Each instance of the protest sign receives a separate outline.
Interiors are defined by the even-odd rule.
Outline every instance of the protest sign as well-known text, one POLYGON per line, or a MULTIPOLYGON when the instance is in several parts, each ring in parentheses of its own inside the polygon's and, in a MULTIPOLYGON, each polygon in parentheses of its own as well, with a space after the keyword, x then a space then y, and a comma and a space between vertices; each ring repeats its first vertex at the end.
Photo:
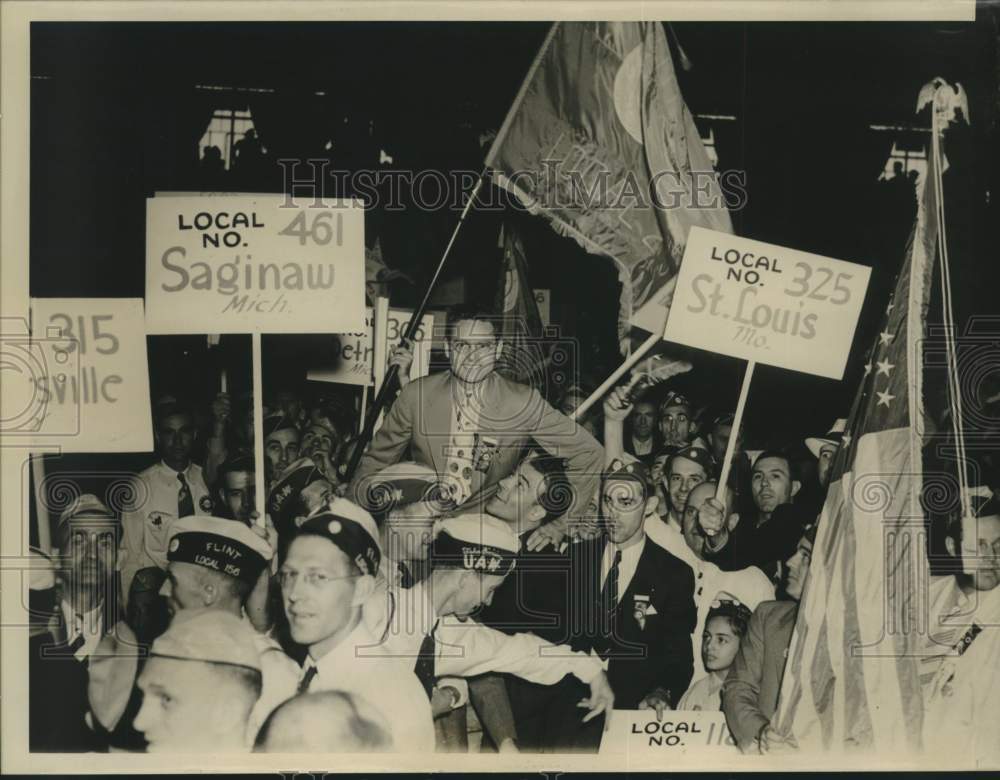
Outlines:
POLYGON ((38 445, 57 445, 65 452, 143 452, 153 450, 150 395, 142 299, 135 298, 74 299, 36 298, 31 300, 32 342, 41 360, 33 378, 39 413, 33 441, 38 445))
MULTIPOLYGON (((339 334, 339 346, 334 356, 333 366, 314 368, 307 373, 307 379, 312 380, 364 386, 373 386, 373 332, 374 314, 370 306, 366 311, 365 333, 339 334)), ((429 374, 434 321, 433 314, 425 314, 417 330, 413 350, 415 356, 409 372, 411 380, 429 374)), ((409 323, 413 312, 403 309, 389 309, 385 337, 386 355, 391 354, 391 349, 399 342, 409 323)))
POLYGON ((267 332, 280 333, 360 331, 364 325, 364 211, 360 201, 328 200, 318 209, 309 204, 285 208, 286 195, 253 195, 149 198, 147 202, 146 280, 146 329, 150 334, 267 332))
POLYGON ((664 759, 673 760, 679 756, 692 757, 715 757, 738 754, 738 749, 726 724, 724 713, 720 711, 665 711, 661 721, 657 720, 655 710, 613 710, 600 747, 600 754, 626 756, 629 766, 646 758, 665 766, 664 759))
POLYGON ((664 336, 666 340, 735 357, 835 379, 842 377, 872 269, 867 267, 694 226, 690 233, 664 336))

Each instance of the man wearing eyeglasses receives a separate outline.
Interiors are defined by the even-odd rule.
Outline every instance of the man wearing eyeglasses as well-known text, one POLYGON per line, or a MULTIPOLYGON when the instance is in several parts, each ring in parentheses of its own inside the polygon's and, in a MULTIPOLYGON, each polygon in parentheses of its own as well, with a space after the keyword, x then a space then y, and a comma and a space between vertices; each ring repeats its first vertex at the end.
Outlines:
MULTIPOLYGON (((383 628, 376 620, 366 619, 366 603, 377 608, 385 593, 377 581, 382 556, 374 519, 366 512, 345 499, 334 498, 327 509, 303 521, 291 542, 279 572, 283 603, 293 640, 309 648, 297 687, 298 693, 337 690, 364 697, 389 723, 395 751, 406 753, 429 753, 434 751, 435 736, 430 702, 413 671, 413 657, 393 656, 384 641, 383 628)), ((370 614, 383 615, 383 610, 375 609, 370 614)))
MULTIPOLYGON (((448 313, 445 350, 449 360, 449 370, 412 381, 403 388, 359 464, 347 494, 364 507, 364 497, 357 488, 368 477, 399 461, 409 447, 415 461, 434 469, 448 489, 452 506, 468 511, 489 496, 498 483, 513 472, 529 439, 551 454, 566 458, 575 502, 585 502, 595 491, 604 455, 596 440, 582 427, 549 405, 536 389, 507 380, 494 370, 504 345, 497 337, 490 314, 476 307, 459 306, 448 313)), ((561 521, 554 524, 554 531, 562 528, 561 521)), ((550 540, 557 545, 561 535, 550 540)))

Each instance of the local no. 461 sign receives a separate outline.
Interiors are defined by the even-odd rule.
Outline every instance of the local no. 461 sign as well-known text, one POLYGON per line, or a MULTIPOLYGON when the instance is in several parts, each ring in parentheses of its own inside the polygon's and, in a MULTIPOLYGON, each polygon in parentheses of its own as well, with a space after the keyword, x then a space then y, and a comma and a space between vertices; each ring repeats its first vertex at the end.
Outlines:
POLYGON ((321 209, 308 205, 285 207, 286 195, 165 197, 147 199, 146 322, 149 333, 326 332, 356 332, 364 328, 364 212, 359 201, 332 201, 321 209))
POLYGON ((665 340, 766 364, 841 380, 871 273, 868 267, 696 227, 690 232, 665 332, 665 340))

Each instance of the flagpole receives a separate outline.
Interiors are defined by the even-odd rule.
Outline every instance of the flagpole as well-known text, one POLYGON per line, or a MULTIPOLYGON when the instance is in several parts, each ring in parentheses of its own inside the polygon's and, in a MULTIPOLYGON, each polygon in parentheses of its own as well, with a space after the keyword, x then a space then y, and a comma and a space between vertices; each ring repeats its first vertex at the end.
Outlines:
POLYGON ((716 500, 725 503, 725 493, 735 449, 736 442, 739 437, 748 393, 755 367, 755 360, 750 360, 747 364, 730 434, 726 449, 722 470, 717 487, 716 500))
MULTIPOLYGON (((485 159, 483 168, 458 221, 431 280, 421 303, 412 316, 400 343, 412 341, 457 235, 481 187, 494 156, 509 128, 536 71, 560 24, 556 22, 549 31, 526 76, 485 159)), ((389 367, 389 369, 372 403, 358 442, 346 469, 346 479, 351 480, 360 460, 364 450, 374 431, 374 425, 394 388, 399 369, 397 364, 389 367)))
POLYGON ((256 510, 259 516, 257 522, 261 528, 266 527, 266 505, 264 463, 265 454, 264 449, 263 424, 263 398, 261 334, 255 331, 252 335, 252 378, 253 400, 254 440, 255 499, 256 510))
POLYGON ((35 454, 30 457, 32 481, 32 487, 34 491, 38 540, 38 547, 49 556, 53 553, 53 549, 51 529, 51 521, 47 499, 43 494, 45 479, 45 471, 44 454, 35 454))
POLYGON ((602 398, 605 393, 612 388, 623 375, 655 346, 662 338, 662 333, 653 332, 642 345, 634 352, 586 399, 576 409, 571 416, 574 421, 587 412, 592 405, 602 398))

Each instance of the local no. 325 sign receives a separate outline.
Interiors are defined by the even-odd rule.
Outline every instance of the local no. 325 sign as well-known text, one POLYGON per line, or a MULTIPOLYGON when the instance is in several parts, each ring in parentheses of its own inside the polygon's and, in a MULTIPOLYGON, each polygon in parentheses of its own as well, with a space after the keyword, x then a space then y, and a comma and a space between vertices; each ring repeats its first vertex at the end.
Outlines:
POLYGON ((364 221, 362 204, 354 201, 332 201, 318 208, 310 201, 286 208, 286 195, 165 197, 147 199, 146 306, 147 329, 150 333, 319 332, 354 332, 364 328, 364 221))
POLYGON ((870 276, 868 267, 696 227, 690 232, 664 336, 669 341, 766 364, 841 380, 870 276))

